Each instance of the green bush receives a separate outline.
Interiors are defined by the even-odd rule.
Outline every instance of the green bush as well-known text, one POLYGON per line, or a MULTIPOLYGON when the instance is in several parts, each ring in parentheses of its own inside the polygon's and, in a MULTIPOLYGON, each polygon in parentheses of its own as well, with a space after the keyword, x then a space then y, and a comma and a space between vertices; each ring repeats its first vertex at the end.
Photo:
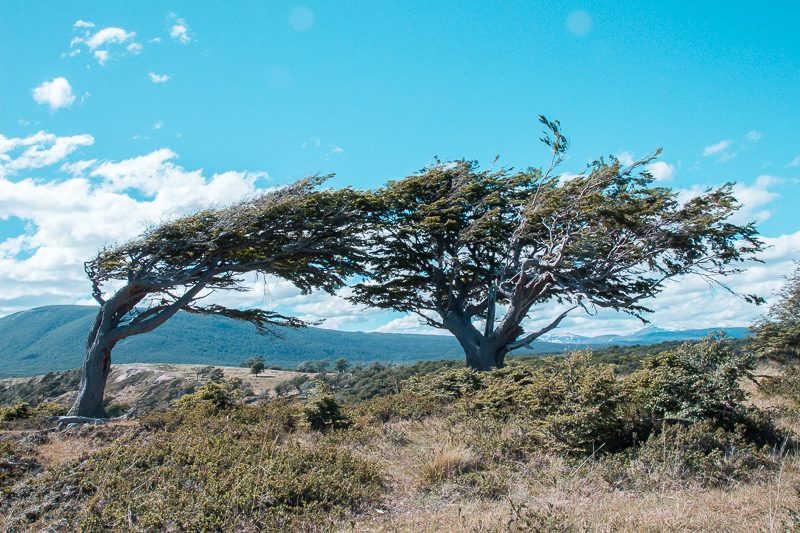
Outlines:
POLYGON ((349 422, 342 412, 341 407, 334 396, 323 384, 318 383, 317 389, 314 395, 302 409, 301 414, 304 421, 311 429, 320 431, 328 429, 334 429, 348 426, 349 422))
POLYGON ((175 406, 179 408, 192 408, 203 405, 213 409, 228 409, 234 406, 234 402, 230 393, 224 385, 213 381, 206 381, 200 389, 193 393, 184 395, 175 402, 175 406))
POLYGON ((370 400, 360 402, 351 407, 349 411, 353 419, 357 419, 366 424, 380 424, 405 420, 421 420, 437 412, 441 412, 446 408, 440 398, 407 392, 385 396, 380 396, 370 400))
POLYGON ((753 379, 754 357, 748 353, 736 353, 730 349, 723 334, 712 334, 696 344, 684 344, 676 350, 664 352, 644 362, 644 368, 631 376, 634 396, 644 403, 646 409, 655 417, 667 420, 692 422, 710 419, 723 423, 740 421, 744 413, 743 405, 746 395, 739 382, 744 379, 753 379))
POLYGON ((645 490, 651 489, 666 482, 676 487, 688 482, 699 482, 705 486, 719 486, 748 480, 755 474, 776 466, 778 462, 771 446, 761 446, 747 439, 747 429, 738 427, 727 429, 716 426, 713 420, 705 420, 687 426, 683 423, 674 423, 657 429, 640 448, 634 448, 619 456, 606 458, 608 481, 618 487, 645 490))
POLYGON ((466 367, 460 368, 448 368, 426 376, 414 376, 408 379, 403 385, 404 390, 409 392, 453 400, 469 395, 483 388, 486 373, 481 373, 466 367))
POLYGON ((354 455, 346 448, 319 441, 311 448, 289 442, 279 443, 274 432, 279 430, 271 419, 255 417, 267 407, 243 407, 243 417, 236 416, 241 408, 200 418, 202 406, 192 409, 175 409, 182 413, 181 422, 153 432, 139 429, 118 437, 109 447, 70 463, 56 466, 10 495, 11 501, 27 498, 30 508, 45 509, 40 516, 26 517, 22 508, 16 508, 7 524, 25 524, 24 530, 48 530, 52 524, 59 523, 62 531, 237 531, 314 530, 328 519, 361 509, 379 497, 382 485, 378 470, 373 464, 354 455), (60 504, 49 511, 43 506, 51 494, 59 494, 60 504))
POLYGON ((796 366, 786 366, 780 375, 764 377, 759 383, 759 390, 765 394, 772 396, 779 396, 786 399, 796 408, 800 408, 800 367, 796 366))
POLYGON ((23 402, 13 406, 2 408, 0 408, 0 421, 4 422, 27 419, 35 416, 38 414, 36 409, 30 407, 28 403, 23 402))
POLYGON ((609 452, 632 445, 632 426, 620 416, 620 405, 625 391, 610 365, 591 365, 591 351, 575 351, 563 359, 552 360, 546 369, 535 369, 521 365, 511 365, 491 373, 484 379, 484 388, 466 400, 469 411, 482 416, 515 422, 523 437, 513 446, 518 449, 530 445, 581 453, 592 452, 602 445, 609 452))

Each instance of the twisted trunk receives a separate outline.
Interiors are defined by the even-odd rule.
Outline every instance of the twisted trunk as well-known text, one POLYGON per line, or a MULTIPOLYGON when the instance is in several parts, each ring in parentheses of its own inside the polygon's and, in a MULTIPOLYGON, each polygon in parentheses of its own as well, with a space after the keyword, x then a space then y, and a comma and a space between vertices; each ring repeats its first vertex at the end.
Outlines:
POLYGON ((96 418, 104 418, 106 415, 103 403, 104 388, 111 369, 111 352, 115 344, 105 340, 109 332, 113 329, 114 325, 105 320, 107 310, 104 305, 98 312, 86 342, 86 353, 82 368, 82 375, 79 387, 79 392, 75 402, 68 414, 72 416, 78 416, 96 418))
POLYGON ((487 371, 493 368, 503 368, 505 357, 509 351, 507 347, 508 343, 502 335, 498 335, 497 329, 489 335, 482 334, 464 317, 451 315, 444 320, 445 327, 456 337, 465 353, 467 366, 477 371, 487 371))
POLYGON ((105 418, 106 414, 103 404, 104 389, 111 367, 111 345, 87 350, 82 369, 82 376, 79 388, 79 392, 75 402, 68 414, 72 416, 79 416, 93 418, 105 418))

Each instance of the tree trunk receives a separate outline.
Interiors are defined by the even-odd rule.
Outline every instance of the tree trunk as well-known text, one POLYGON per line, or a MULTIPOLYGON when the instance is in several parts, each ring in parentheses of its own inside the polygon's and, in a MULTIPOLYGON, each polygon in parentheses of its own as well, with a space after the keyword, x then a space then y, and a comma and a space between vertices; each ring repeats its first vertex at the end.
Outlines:
POLYGON ((72 416, 79 416, 95 418, 105 418, 106 414, 103 404, 103 397, 105 385, 111 368, 111 350, 112 346, 95 344, 87 349, 83 365, 81 382, 77 399, 68 414, 72 416))
POLYGON ((505 347, 497 348, 484 343, 468 350, 465 348, 467 366, 477 371, 488 371, 494 368, 502 368, 504 365, 504 360, 508 351, 505 347))
POLYGON ((111 367, 111 351, 117 342, 109 342, 107 336, 118 323, 113 318, 114 314, 108 304, 104 304, 98 312, 89 333, 86 343, 86 354, 84 359, 78 395, 74 404, 68 414, 72 416, 79 416, 95 418, 102 418, 106 417, 103 400, 105 386, 111 367))
POLYGON ((458 340, 465 353, 467 366, 477 371, 487 371, 493 368, 503 368, 504 360, 508 350, 505 343, 498 342, 501 337, 496 334, 488 336, 483 335, 466 319, 462 317, 450 316, 445 322, 446 327, 458 340))

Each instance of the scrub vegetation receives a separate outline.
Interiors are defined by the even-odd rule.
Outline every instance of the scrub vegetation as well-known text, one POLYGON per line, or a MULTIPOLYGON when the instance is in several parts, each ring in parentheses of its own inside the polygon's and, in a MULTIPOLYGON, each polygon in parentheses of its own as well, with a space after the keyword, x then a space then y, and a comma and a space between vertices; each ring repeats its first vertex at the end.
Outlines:
POLYGON ((785 531, 797 526, 800 473, 796 437, 800 416, 794 363, 757 360, 747 346, 713 335, 700 342, 644 348, 630 365, 631 353, 617 353, 622 366, 614 365, 614 349, 597 352, 583 350, 547 358, 514 358, 503 368, 479 373, 456 361, 423 362, 412 365, 357 365, 316 363, 328 372, 307 375, 306 385, 284 395, 246 396, 219 372, 206 372, 178 397, 134 419, 61 428, 45 417, 57 410, 52 402, 4 408, 0 428, 0 528, 9 531, 677 531, 785 531))

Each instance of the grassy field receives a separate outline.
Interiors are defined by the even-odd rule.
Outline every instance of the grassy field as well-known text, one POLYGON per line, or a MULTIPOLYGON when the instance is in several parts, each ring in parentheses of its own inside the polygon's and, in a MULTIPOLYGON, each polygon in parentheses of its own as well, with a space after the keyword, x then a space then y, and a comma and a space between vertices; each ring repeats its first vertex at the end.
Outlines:
POLYGON ((241 368, 223 368, 218 381, 195 382, 202 367, 187 365, 121 365, 115 369, 118 403, 124 390, 180 381, 195 384, 169 403, 135 419, 59 429, 37 416, 0 423, 0 529, 7 531, 167 531, 558 532, 793 531, 800 528, 800 460, 797 437, 800 426, 800 403, 794 386, 795 364, 753 364, 718 344, 708 343, 661 353, 641 362, 639 370, 623 374, 583 353, 535 364, 516 363, 504 370, 480 375, 451 364, 417 366, 415 371, 387 367, 359 368, 339 377, 331 373, 313 390, 276 399, 268 390, 300 373, 268 371, 256 378, 241 368), (390 382, 406 375, 399 392, 368 381, 390 382), (252 391, 247 404, 236 397, 243 385, 252 391), (347 386, 359 389, 350 396, 341 393, 347 386), (363 401, 364 391, 380 391, 363 401))

